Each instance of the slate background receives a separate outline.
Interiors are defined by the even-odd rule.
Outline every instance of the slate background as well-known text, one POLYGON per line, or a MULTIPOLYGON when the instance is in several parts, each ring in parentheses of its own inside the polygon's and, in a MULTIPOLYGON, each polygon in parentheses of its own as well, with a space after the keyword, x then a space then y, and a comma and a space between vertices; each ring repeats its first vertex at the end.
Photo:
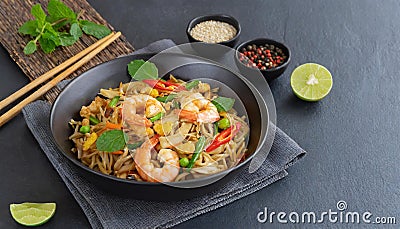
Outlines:
MULTIPOLYGON (((361 225, 345 224, 300 225, 271 223, 260 224, 255 217, 265 206, 271 211, 300 212, 337 210, 336 203, 340 200, 347 201, 348 211, 370 211, 375 216, 395 216, 400 222, 400 168, 397 163, 400 159, 400 147, 399 134, 400 120, 398 63, 400 47, 400 2, 392 0, 378 1, 367 0, 337 1, 288 0, 276 1, 186 1, 182 0, 160 1, 131 1, 127 0, 101 1, 88 0, 95 9, 118 30, 122 31, 135 48, 141 48, 151 42, 164 38, 171 38, 178 44, 187 42, 185 31, 188 21, 195 16, 213 13, 224 13, 232 15, 240 21, 242 28, 241 41, 259 37, 267 37, 285 42, 292 50, 292 61, 284 75, 270 85, 276 101, 278 126, 309 152, 308 156, 290 169, 288 177, 254 194, 227 206, 184 223, 177 227, 215 228, 271 227, 276 228, 308 227, 351 228, 361 225), (317 103, 302 102, 292 94, 290 86, 290 73, 297 66, 306 62, 317 62, 327 67, 333 75, 334 85, 328 97, 317 103)), ((9 214, 8 205, 13 202, 34 201, 56 201, 58 208, 54 218, 41 228, 83 228, 90 227, 82 211, 56 173, 28 130, 21 114, 0 129, 1 158, 0 163, 0 228, 19 228, 9 214)), ((4 98, 27 83, 28 79, 0 46, 0 99, 4 98)))

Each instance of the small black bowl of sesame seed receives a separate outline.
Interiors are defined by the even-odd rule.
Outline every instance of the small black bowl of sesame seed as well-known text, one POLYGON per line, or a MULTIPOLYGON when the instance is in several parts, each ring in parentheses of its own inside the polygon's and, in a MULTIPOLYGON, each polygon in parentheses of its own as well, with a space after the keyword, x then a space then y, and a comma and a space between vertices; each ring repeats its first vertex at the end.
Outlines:
POLYGON ((264 38, 260 38, 248 41, 241 44, 236 48, 235 57, 235 61, 239 69, 245 71, 253 70, 255 71, 259 70, 263 75, 268 82, 269 82, 279 77, 286 69, 290 61, 290 51, 288 47, 282 43, 270 39, 264 38))
POLYGON ((210 15, 200 16, 195 18, 190 21, 187 27, 186 33, 188 38, 190 42, 202 42, 210 44, 218 44, 227 46, 231 48, 235 46, 237 42, 241 32, 241 28, 239 23, 234 17, 227 15, 219 14, 214 15, 210 15))

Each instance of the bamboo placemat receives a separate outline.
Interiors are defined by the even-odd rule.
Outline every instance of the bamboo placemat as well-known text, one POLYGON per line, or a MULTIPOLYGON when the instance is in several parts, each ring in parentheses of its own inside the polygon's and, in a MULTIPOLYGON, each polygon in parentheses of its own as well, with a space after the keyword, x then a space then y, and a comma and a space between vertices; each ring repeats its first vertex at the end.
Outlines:
MULTIPOLYGON (((30 39, 28 36, 24 36, 18 33, 18 29, 25 21, 34 19, 30 12, 32 6, 37 3, 41 3, 43 8, 47 9, 48 0, 0 0, 0 42, 9 53, 11 57, 28 77, 32 80, 43 74, 66 60, 84 49, 94 43, 97 39, 91 36, 83 35, 81 39, 72 46, 64 47, 57 47, 53 53, 47 54, 38 49, 35 53, 27 56, 23 52, 23 48, 30 39)), ((129 54, 134 51, 133 47, 126 39, 123 35, 94 58, 71 75, 69 78, 76 77, 92 67, 99 64, 113 59, 121 55, 129 54)), ((108 26, 112 30, 114 30, 112 26, 105 21, 95 9, 85 0, 61 0, 76 12, 84 11, 82 19, 88 20, 108 26)), ((44 95, 45 98, 51 102, 53 102, 60 91, 56 88, 53 89, 44 95)))

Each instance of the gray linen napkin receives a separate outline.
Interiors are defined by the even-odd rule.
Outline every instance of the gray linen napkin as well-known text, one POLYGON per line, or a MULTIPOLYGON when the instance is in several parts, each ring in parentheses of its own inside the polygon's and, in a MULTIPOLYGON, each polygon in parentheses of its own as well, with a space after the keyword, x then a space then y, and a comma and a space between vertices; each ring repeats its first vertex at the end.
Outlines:
MULTIPOLYGON (((305 155, 306 153, 298 144, 277 127, 274 142, 267 159, 255 173, 240 173, 220 189, 208 194, 190 200, 191 205, 187 205, 187 200, 166 203, 151 201, 144 201, 120 197, 103 191, 78 174, 76 166, 67 160, 58 149, 52 138, 49 123, 51 105, 45 101, 37 101, 30 104, 23 109, 23 113, 28 126, 41 147, 83 210, 93 228, 140 228, 171 227, 197 216, 216 209, 253 193, 284 177, 288 174, 286 169, 305 155)), ((158 52, 175 44, 170 40, 164 40, 153 43, 144 49, 134 52, 158 52)), ((64 87, 67 82, 61 82, 58 87, 64 87)))

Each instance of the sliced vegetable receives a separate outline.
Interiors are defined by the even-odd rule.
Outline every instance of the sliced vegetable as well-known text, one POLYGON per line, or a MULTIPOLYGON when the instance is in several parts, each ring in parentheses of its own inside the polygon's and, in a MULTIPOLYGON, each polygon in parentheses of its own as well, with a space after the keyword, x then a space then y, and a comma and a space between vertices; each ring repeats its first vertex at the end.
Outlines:
POLYGON ((153 98, 157 98, 159 96, 159 92, 155 89, 153 89, 155 88, 151 89, 150 94, 149 92, 150 96, 152 96, 153 98))
POLYGON ((189 159, 185 157, 183 159, 182 157, 179 161, 181 167, 187 167, 189 164, 189 159))
POLYGON ((195 149, 191 159, 187 167, 189 172, 191 168, 192 168, 199 157, 201 152, 203 151, 205 144, 206 138, 203 136, 201 136, 197 142, 195 146, 195 149))
POLYGON ((211 101, 216 107, 218 111, 218 112, 229 111, 233 106, 235 101, 234 99, 220 96, 211 101))
POLYGON ((112 153, 112 154, 117 155, 122 155, 124 152, 121 150, 113 152, 112 153))
POLYGON ((121 150, 125 147, 125 141, 126 143, 125 135, 122 130, 110 130, 105 132, 97 139, 96 146, 99 151, 109 152, 113 152, 121 150))
POLYGON ((173 107, 172 105, 173 109, 180 109, 180 103, 178 101, 174 100, 173 103, 173 107))
POLYGON ((83 145, 83 149, 84 151, 88 150, 93 143, 95 143, 98 138, 98 137, 96 133, 97 132, 93 132, 86 140, 83 145))
POLYGON ((127 146, 129 150, 133 150, 140 147, 143 143, 143 141, 138 141, 140 142, 136 142, 131 144, 127 144, 127 146))
POLYGON ((128 71, 132 78, 133 78, 139 81, 141 80, 150 79, 157 79, 158 77, 158 70, 155 64, 148 61, 140 60, 133 60, 135 61, 131 61, 128 65, 128 71))
POLYGON ((185 88, 189 90, 197 86, 200 82, 199 80, 194 80, 190 82, 188 82, 185 86, 185 88))
POLYGON ((113 107, 115 107, 118 102, 120 98, 120 96, 117 96, 113 97, 113 98, 108 105, 108 106, 112 108, 113 107))
POLYGON ((173 100, 175 98, 176 98, 177 95, 175 94, 171 94, 166 96, 160 97, 155 98, 160 102, 166 103, 173 100))
POLYGON ((100 120, 93 116, 90 116, 89 118, 90 122, 94 125, 98 125, 96 124, 100 123, 100 120))
POLYGON ((106 124, 106 128, 111 129, 121 129, 122 127, 122 125, 121 124, 117 124, 111 123, 107 121, 106 124))
POLYGON ((90 126, 81 126, 79 130, 79 132, 83 133, 84 134, 91 132, 90 131, 90 126))
POLYGON ((156 89, 161 92, 164 92, 169 93, 175 91, 181 91, 186 90, 186 88, 180 84, 176 83, 168 82, 169 81, 164 82, 160 80, 154 79, 144 79, 142 81, 156 89))
POLYGON ((232 126, 227 129, 226 129, 217 135, 212 142, 206 149, 205 151, 208 152, 210 152, 214 150, 220 146, 227 143, 236 135, 239 130, 241 126, 242 125, 238 122, 235 126, 235 128, 233 131, 233 126, 232 126))
POLYGON ((158 121, 157 120, 161 119, 161 117, 165 114, 162 112, 160 112, 153 117, 152 117, 148 119, 152 122, 158 121))
POLYGON ((230 122, 228 118, 223 118, 218 121, 218 126, 220 129, 224 129, 224 130, 230 127, 230 122))
POLYGON ((214 125, 214 136, 218 134, 218 122, 215 122, 214 125))

